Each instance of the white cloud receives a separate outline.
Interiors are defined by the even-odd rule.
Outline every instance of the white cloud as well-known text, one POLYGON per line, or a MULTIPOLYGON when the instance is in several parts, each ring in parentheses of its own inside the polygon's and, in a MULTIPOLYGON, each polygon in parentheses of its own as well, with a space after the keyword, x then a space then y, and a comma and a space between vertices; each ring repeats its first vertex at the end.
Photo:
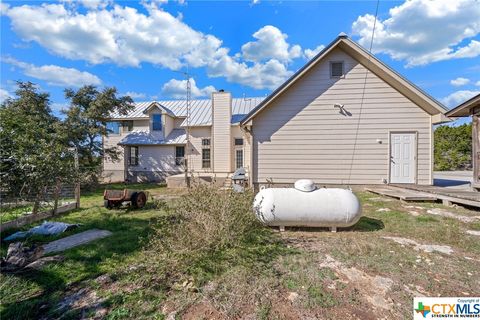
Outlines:
POLYGON ((0 103, 2 103, 7 99, 12 97, 12 95, 6 90, 2 88, 0 88, 0 103))
POLYGON ((469 83, 470 81, 470 80, 466 78, 459 77, 450 81, 450 84, 454 86, 463 86, 469 83))
POLYGON ((249 86, 258 89, 262 89, 266 88, 270 89, 274 89, 284 82, 293 72, 289 71, 286 66, 277 60, 272 59, 263 64, 264 63, 256 63, 249 67, 245 62, 240 62, 229 56, 225 55, 220 59, 210 65, 208 71, 208 75, 214 77, 225 77, 227 81, 249 86))
POLYGON ((480 86, 480 81, 477 81, 475 84, 475 86, 480 86))
MULTIPOLYGON (((373 49, 375 53, 381 52, 390 55, 393 59, 406 61, 408 66, 425 65, 433 62, 452 59, 476 57, 480 55, 480 41, 470 39, 480 33, 480 6, 477 0, 438 0, 434 1, 426 0, 410 0, 389 10, 389 18, 377 21, 373 49)), ((374 22, 374 16, 367 14, 358 18, 352 25, 352 33, 360 36, 359 43, 367 47, 369 46, 374 22)))
POLYGON ((26 76, 45 81, 50 85, 58 86, 77 87, 85 85, 97 85, 101 84, 101 80, 96 76, 90 73, 83 71, 83 72, 73 68, 66 68, 54 65, 48 65, 38 66, 17 60, 13 58, 8 57, 1 60, 4 62, 13 65, 21 69, 26 76))
POLYGON ((326 47, 324 45, 320 45, 313 49, 308 49, 304 50, 304 54, 307 59, 310 60, 314 57, 321 51, 326 47))
POLYGON ((231 55, 228 48, 222 46, 222 41, 213 35, 196 31, 182 21, 182 16, 175 17, 162 9, 157 2, 143 2, 146 13, 141 12, 134 8, 108 2, 108 6, 102 6, 102 2, 92 1, 91 6, 96 8, 81 11, 74 5, 48 3, 40 5, 24 5, 5 8, 2 13, 10 18, 13 30, 24 40, 35 42, 57 55, 71 59, 84 60, 92 64, 113 63, 123 66, 138 66, 142 63, 149 63, 174 70, 187 66, 195 68, 205 67, 208 75, 212 77, 224 77, 229 81, 259 89, 268 88, 273 89, 284 81, 293 73, 287 69, 291 60, 303 56, 302 48, 298 45, 291 45, 286 40, 288 36, 273 26, 264 26, 253 34, 254 40, 243 45, 241 52, 231 55))
MULTIPOLYGON (((163 85, 162 90, 162 94, 165 96, 177 99, 185 99, 187 90, 187 80, 182 80, 172 79, 163 85)), ((217 90, 212 86, 207 86, 203 88, 198 88, 194 79, 190 79, 191 89, 191 97, 193 98, 204 97, 208 96, 213 92, 217 90)))
POLYGON ((244 44, 241 49, 243 58, 248 61, 259 62, 274 59, 283 62, 288 62, 292 59, 300 57, 302 53, 302 48, 298 45, 291 46, 286 40, 288 36, 280 31, 279 29, 271 25, 266 25, 254 33, 253 36, 257 40, 244 44))
POLYGON ((455 107, 467 100, 478 94, 480 94, 480 91, 462 90, 453 93, 442 99, 441 100, 442 103, 447 106, 451 108, 455 107))
POLYGON ((146 94, 144 93, 135 92, 131 91, 129 91, 121 95, 129 96, 133 99, 144 99, 146 98, 146 94))
POLYGON ((86 8, 91 9, 103 9, 107 7, 110 3, 112 1, 102 0, 76 0, 79 2, 86 8))
POLYGON ((4 12, 11 20, 13 30, 26 41, 34 41, 56 54, 71 59, 82 59, 94 64, 106 62, 112 62, 120 65, 137 66, 142 62, 147 62, 173 69, 179 69, 187 62, 194 66, 200 66, 206 63, 205 59, 197 61, 198 57, 208 53, 211 58, 222 42, 214 37, 194 30, 177 18, 159 8, 155 4, 146 5, 147 14, 142 13, 134 8, 115 5, 110 8, 95 10, 90 10, 85 13, 79 12, 62 4, 44 4, 40 6, 33 6, 27 5, 11 7, 4 12))

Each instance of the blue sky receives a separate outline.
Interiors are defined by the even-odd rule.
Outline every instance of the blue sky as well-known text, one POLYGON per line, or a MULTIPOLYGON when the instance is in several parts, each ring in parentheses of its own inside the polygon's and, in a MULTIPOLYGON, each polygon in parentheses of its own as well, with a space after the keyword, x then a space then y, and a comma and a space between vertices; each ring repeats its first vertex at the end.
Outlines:
MULTIPOLYGON (((51 94, 54 109, 59 110, 65 103, 63 92, 64 87, 77 88, 82 85, 114 86, 123 94, 129 93, 137 101, 183 98, 185 85, 181 72, 189 70, 194 79, 192 94, 198 98, 207 97, 212 90, 224 89, 236 96, 264 96, 273 90, 341 32, 346 33, 353 39, 368 48, 373 24, 376 1, 227 1, 145 1, 141 2, 121 1, 86 0, 80 1, 40 2, 3 1, 1 9, 1 99, 13 95, 15 80, 32 81, 51 94)), ((373 50, 380 59, 437 99, 451 107, 480 92, 480 3, 476 0, 442 1, 412 0, 408 1, 380 1, 378 19, 373 50)))

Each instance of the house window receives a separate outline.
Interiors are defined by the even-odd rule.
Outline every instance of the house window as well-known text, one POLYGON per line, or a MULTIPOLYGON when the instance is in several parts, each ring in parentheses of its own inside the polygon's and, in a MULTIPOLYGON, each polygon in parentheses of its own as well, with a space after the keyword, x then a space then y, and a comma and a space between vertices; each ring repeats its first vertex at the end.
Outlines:
POLYGON ((243 151, 242 149, 238 149, 235 151, 236 155, 236 162, 235 160, 236 165, 236 169, 243 167, 243 151))
POLYGON ((152 130, 155 131, 161 131, 162 129, 162 119, 161 114, 153 114, 152 117, 152 130))
POLYGON ((205 138, 203 139, 202 140, 202 168, 210 168, 211 166, 211 151, 210 149, 211 141, 209 138, 205 138))
POLYGON ((107 134, 120 134, 120 123, 118 122, 107 122, 106 124, 107 134))
POLYGON ((342 62, 330 62, 330 72, 331 78, 338 78, 343 76, 344 74, 344 63, 342 62))
POLYGON ((139 147, 137 146, 133 146, 129 148, 131 149, 130 150, 129 165, 132 166, 137 166, 139 161, 139 155, 138 157, 139 151, 139 147))
POLYGON ((175 155, 176 153, 175 159, 175 163, 177 166, 184 165, 185 163, 185 147, 183 146, 176 146, 175 149, 175 155))
POLYGON ((243 138, 235 138, 234 145, 237 146, 243 146, 243 138))
POLYGON ((204 139, 202 139, 202 147, 209 147, 210 145, 210 139, 206 138, 204 139))
POLYGON ((210 148, 205 148, 203 149, 202 150, 202 168, 210 168, 211 166, 211 157, 210 148))
POLYGON ((133 130, 133 121, 129 120, 130 121, 123 121, 122 124, 122 131, 125 132, 129 132, 133 130))

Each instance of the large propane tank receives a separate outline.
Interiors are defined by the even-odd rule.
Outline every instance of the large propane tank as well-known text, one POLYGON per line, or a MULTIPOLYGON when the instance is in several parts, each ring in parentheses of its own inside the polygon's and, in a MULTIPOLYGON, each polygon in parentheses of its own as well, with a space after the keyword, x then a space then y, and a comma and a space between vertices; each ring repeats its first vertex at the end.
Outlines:
POLYGON ((267 225, 284 227, 285 226, 326 227, 336 228, 337 227, 348 227, 354 225, 361 218, 361 205, 359 200, 351 190, 336 188, 317 188, 312 180, 303 179, 296 182, 294 188, 267 188, 263 189, 255 196, 254 203, 254 211, 258 219, 267 225))

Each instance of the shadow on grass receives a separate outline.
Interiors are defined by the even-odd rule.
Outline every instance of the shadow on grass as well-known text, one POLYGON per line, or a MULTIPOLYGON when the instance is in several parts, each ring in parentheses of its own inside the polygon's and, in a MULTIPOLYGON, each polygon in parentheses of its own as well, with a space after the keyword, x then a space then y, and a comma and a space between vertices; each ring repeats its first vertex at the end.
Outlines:
MULTIPOLYGON (((64 233, 55 237, 42 237, 40 242, 46 242, 93 228, 109 230, 114 234, 110 236, 69 250, 63 253, 65 259, 62 263, 47 265, 41 270, 36 270, 8 275, 2 275, 3 281, 7 277, 13 277, 8 280, 18 289, 12 288, 8 289, 2 288, 2 311, 0 315, 1 319, 32 319, 48 316, 55 316, 55 308, 65 291, 84 280, 91 279, 116 268, 129 256, 143 247, 152 229, 151 225, 157 220, 165 217, 138 218, 131 215, 129 216, 98 212, 101 213, 89 220, 73 231, 64 233), (34 283, 41 289, 35 294, 25 294, 22 298, 18 299, 18 292, 27 286, 32 286, 34 283), (16 298, 9 298, 8 291, 16 294, 16 298)), ((39 239, 28 239, 28 243, 35 242, 39 239)), ((82 208, 76 213, 82 213, 82 208)))
POLYGON ((377 219, 364 216, 360 218, 360 219, 356 224, 348 228, 342 229, 342 230, 346 231, 365 232, 371 232, 380 230, 385 228, 384 222, 378 219, 377 219))
MULTIPOLYGON (((385 228, 384 223, 380 220, 364 216, 360 218, 360 220, 354 225, 350 227, 342 228, 337 229, 338 232, 368 232, 377 231, 385 228)), ((330 228, 326 227, 289 227, 288 230, 291 231, 314 232, 330 232, 330 228)))

